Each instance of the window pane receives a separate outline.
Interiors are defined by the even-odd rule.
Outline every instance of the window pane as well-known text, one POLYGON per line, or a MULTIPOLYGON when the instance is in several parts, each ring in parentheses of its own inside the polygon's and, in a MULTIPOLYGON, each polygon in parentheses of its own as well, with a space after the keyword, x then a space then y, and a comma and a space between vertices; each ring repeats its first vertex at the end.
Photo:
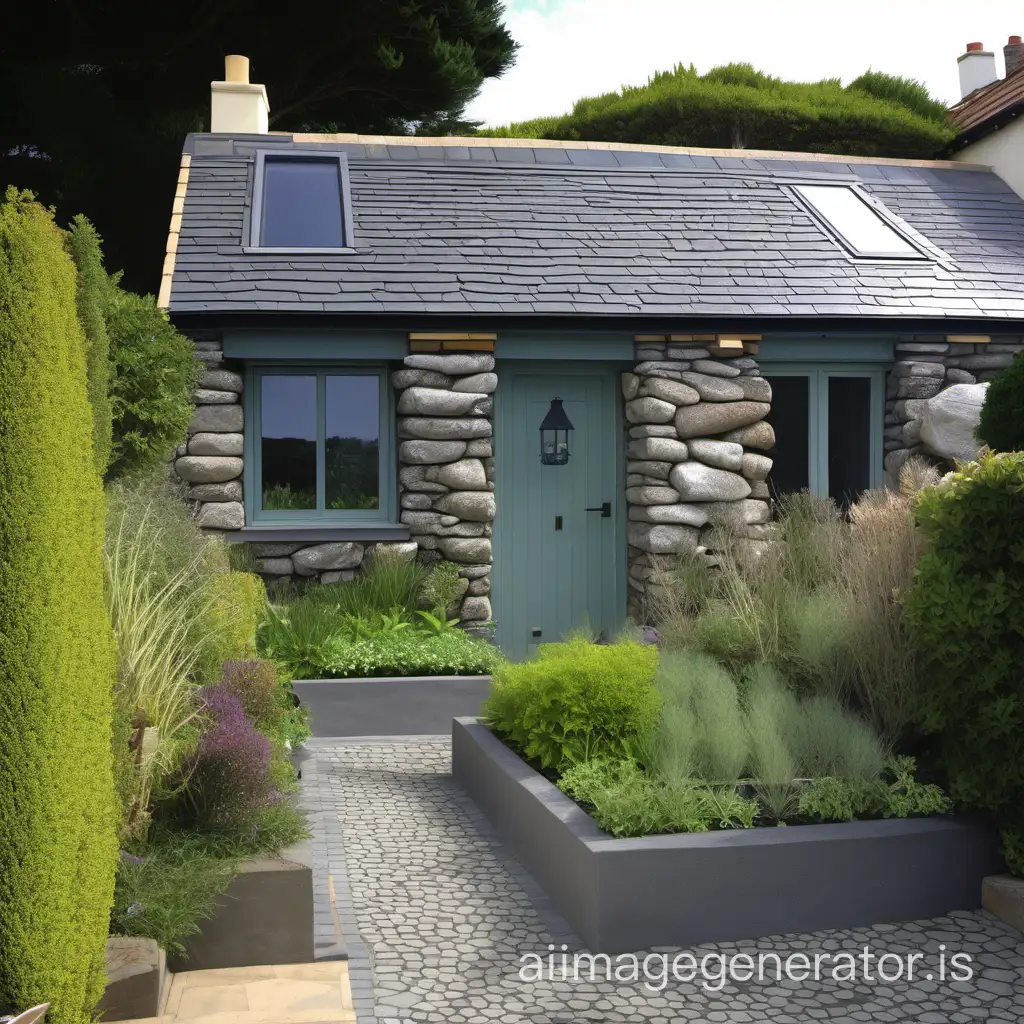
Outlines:
POLYGON ((261 414, 262 506, 263 510, 316 509, 316 376, 264 375, 261 380, 261 414))
POLYGON ((856 253, 868 255, 873 254, 900 256, 921 257, 920 253, 912 246, 850 188, 837 186, 799 186, 798 190, 833 228, 846 240, 856 253))
POLYGON ((343 235, 339 163, 335 160, 287 159, 268 158, 264 165, 260 244, 266 246, 307 247, 341 247, 344 243, 343 235))
POLYGON ((809 378, 805 376, 767 376, 772 389, 772 404, 768 419, 775 432, 775 447, 771 454, 773 465, 768 481, 773 497, 809 489, 809 378))
POLYGON ((830 377, 828 381, 829 403, 828 443, 829 495, 842 507, 848 507, 862 492, 870 487, 871 379, 864 377, 830 377))
POLYGON ((375 509, 379 507, 380 470, 379 465, 379 377, 365 374, 348 376, 327 376, 326 381, 326 458, 325 499, 327 509, 375 509))

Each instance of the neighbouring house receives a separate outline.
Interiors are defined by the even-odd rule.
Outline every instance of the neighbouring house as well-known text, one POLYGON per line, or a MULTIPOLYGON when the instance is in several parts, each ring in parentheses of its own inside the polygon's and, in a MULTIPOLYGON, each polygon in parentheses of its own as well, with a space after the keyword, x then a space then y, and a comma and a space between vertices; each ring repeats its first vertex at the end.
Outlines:
POLYGON ((494 619, 502 647, 516 657, 583 624, 611 633, 629 613, 642 620, 655 558, 698 547, 714 553, 718 522, 731 523, 751 552, 763 544, 773 495, 806 488, 843 502, 894 475, 920 443, 921 402, 949 385, 987 380, 1024 346, 1024 201, 988 166, 965 163, 512 139, 392 137, 267 132, 267 92, 250 83, 245 58, 229 58, 227 81, 213 83, 213 133, 188 136, 181 164, 160 301, 207 365, 189 438, 175 460, 203 526, 250 547, 264 576, 347 580, 383 544, 426 562, 447 558, 463 566, 461 617, 468 625, 494 619))

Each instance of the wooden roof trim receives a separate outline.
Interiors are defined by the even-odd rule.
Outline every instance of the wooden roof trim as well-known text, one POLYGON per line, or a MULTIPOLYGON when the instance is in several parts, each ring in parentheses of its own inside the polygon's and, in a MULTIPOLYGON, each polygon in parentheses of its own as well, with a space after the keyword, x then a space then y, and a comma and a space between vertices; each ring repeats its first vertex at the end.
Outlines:
POLYGON ((158 308, 169 309, 171 288, 177 248, 180 233, 184 202, 187 189, 191 160, 191 154, 184 153, 181 159, 179 174, 174 198, 164 261, 157 303, 158 308))

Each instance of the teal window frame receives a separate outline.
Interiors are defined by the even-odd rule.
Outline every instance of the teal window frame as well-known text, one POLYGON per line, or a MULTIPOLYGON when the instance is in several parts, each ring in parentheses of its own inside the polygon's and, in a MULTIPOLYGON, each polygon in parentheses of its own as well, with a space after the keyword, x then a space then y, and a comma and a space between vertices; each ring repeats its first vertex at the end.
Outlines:
POLYGON ((829 402, 828 381, 830 377, 853 377, 870 379, 870 487, 880 487, 884 481, 884 408, 886 367, 875 364, 837 362, 817 364, 780 361, 766 361, 761 363, 761 372, 765 377, 786 376, 808 377, 808 427, 809 489, 813 494, 827 496, 829 492, 828 447, 829 402))
POLYGON ((383 364, 337 364, 283 365, 268 363, 247 366, 244 446, 245 458, 244 488, 246 525, 277 526, 320 525, 343 526, 347 525, 360 526, 392 525, 396 522, 397 477, 393 402, 388 367, 383 364), (317 509, 262 510, 262 377, 282 375, 311 376, 317 379, 317 509), (327 376, 364 376, 377 378, 379 390, 379 489, 377 509, 326 509, 325 504, 326 380, 327 376))

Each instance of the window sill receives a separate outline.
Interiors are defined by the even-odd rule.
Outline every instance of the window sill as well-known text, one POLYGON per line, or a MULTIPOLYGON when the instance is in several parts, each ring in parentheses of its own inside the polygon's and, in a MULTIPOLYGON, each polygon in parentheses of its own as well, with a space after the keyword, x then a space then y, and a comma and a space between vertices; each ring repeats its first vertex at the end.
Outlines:
POLYGON ((364 526, 350 525, 306 527, 295 525, 254 525, 225 533, 225 539, 230 543, 261 542, 288 542, 307 541, 311 542, 350 541, 364 542, 375 541, 406 541, 411 537, 408 527, 398 524, 368 524, 364 526))
POLYGON ((358 249, 351 247, 282 247, 246 245, 242 247, 243 254, 262 254, 274 256, 308 255, 319 256, 349 255, 358 253, 358 249))

